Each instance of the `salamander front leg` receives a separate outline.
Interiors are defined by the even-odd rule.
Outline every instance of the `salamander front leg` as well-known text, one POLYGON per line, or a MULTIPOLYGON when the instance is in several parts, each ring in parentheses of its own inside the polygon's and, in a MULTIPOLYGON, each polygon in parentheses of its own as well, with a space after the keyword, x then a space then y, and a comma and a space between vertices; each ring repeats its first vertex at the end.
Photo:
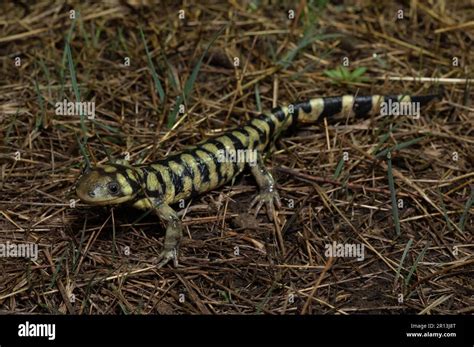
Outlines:
POLYGON ((262 157, 260 153, 258 153, 257 158, 255 165, 251 165, 251 171, 256 180, 260 190, 259 194, 253 199, 250 205, 249 210, 253 208, 256 204, 255 213, 256 216, 265 203, 267 214, 270 220, 273 220, 273 216, 276 205, 279 210, 281 207, 281 201, 278 192, 276 191, 275 184, 274 180, 272 176, 264 166, 262 157))
POLYGON ((175 211, 168 205, 164 203, 160 203, 155 206, 155 211, 159 218, 164 222, 166 227, 166 231, 163 250, 158 257, 158 268, 160 268, 167 264, 171 260, 173 260, 174 266, 177 267, 178 265, 178 249, 182 236, 182 226, 181 221, 175 211))

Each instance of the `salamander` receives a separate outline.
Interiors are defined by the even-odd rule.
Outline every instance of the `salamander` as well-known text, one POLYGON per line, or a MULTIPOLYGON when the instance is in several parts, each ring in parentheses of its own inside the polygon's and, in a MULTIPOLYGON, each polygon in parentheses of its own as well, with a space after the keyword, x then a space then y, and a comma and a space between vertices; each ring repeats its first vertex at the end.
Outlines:
POLYGON ((277 208, 281 208, 280 198, 275 186, 275 181, 264 165, 262 155, 272 142, 286 130, 294 125, 315 123, 319 120, 340 114, 345 116, 362 117, 380 112, 382 102, 417 103, 422 106, 440 95, 438 94, 417 96, 400 95, 392 96, 352 96, 320 97, 282 107, 278 107, 254 117, 242 126, 156 162, 145 165, 132 165, 124 161, 109 162, 88 169, 77 179, 76 190, 77 195, 83 202, 94 205, 112 205, 128 203, 139 209, 152 210, 165 224, 166 230, 163 249, 157 258, 157 266, 161 267, 172 260, 176 267, 178 262, 178 248, 182 235, 182 224, 176 212, 171 206, 182 199, 187 199, 215 189, 229 182, 248 166, 255 179, 260 191, 249 205, 256 215, 264 205, 271 221, 277 208), (239 153, 244 155, 244 160, 238 157, 239 153))

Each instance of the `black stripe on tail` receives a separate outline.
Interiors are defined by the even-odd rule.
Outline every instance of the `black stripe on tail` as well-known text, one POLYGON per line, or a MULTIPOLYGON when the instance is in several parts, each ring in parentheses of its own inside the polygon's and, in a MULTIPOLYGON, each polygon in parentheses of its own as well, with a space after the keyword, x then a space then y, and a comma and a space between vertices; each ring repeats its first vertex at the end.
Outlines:
MULTIPOLYGON (((346 112, 351 109, 356 118, 362 118, 373 112, 377 112, 380 108, 380 102, 397 102, 402 99, 405 95, 397 95, 381 96, 375 95, 373 96, 359 96, 353 97, 347 96, 325 97, 301 103, 295 104, 296 123, 308 123, 321 121, 324 118, 330 118, 343 112, 346 112), (312 107, 312 102, 315 107, 312 107)), ((420 107, 424 106, 434 99, 441 99, 442 95, 442 91, 437 93, 410 97, 410 102, 419 103, 420 107)))

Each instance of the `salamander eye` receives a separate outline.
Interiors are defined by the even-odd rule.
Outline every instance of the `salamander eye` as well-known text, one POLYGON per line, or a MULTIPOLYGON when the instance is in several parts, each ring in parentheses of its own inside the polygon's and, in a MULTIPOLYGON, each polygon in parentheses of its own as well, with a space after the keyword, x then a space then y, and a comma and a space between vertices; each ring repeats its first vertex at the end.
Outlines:
POLYGON ((107 184, 107 188, 109 192, 113 195, 115 195, 119 193, 119 190, 120 188, 117 182, 110 182, 107 184))

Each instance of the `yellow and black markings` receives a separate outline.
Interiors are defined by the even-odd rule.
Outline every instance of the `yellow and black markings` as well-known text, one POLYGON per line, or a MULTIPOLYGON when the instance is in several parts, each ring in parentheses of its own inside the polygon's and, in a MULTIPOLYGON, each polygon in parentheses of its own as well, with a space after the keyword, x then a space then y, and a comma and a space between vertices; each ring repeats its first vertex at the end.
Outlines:
POLYGON ((406 103, 413 102, 423 105, 439 95, 411 97, 405 95, 391 96, 355 96, 347 95, 336 97, 323 97, 272 109, 271 112, 255 117, 241 127, 152 164, 132 167, 127 164, 108 164, 94 168, 80 177, 76 190, 79 197, 87 203, 100 205, 127 202, 132 202, 134 207, 141 209, 154 209, 157 215, 166 221, 167 229, 162 265, 172 258, 176 261, 176 248, 181 235, 180 219, 169 205, 191 197, 217 188, 225 184, 241 173, 248 164, 260 187, 260 195, 252 202, 257 204, 257 212, 264 203, 270 218, 274 203, 279 204, 279 197, 274 188, 273 178, 263 165, 261 154, 282 132, 294 125, 305 123, 314 123, 326 117, 330 117, 340 113, 360 117, 379 112, 382 103, 393 102, 406 103), (257 151, 258 159, 255 167, 248 161, 235 159, 240 151, 257 151))

